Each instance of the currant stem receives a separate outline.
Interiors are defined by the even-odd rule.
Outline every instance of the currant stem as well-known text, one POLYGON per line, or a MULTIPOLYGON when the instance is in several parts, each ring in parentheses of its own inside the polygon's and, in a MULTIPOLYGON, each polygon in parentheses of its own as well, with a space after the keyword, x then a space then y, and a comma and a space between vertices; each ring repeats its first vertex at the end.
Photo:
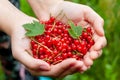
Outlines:
POLYGON ((43 60, 45 61, 49 61, 52 62, 52 60, 48 58, 44 58, 43 60))
POLYGON ((40 45, 38 45, 38 47, 36 51, 37 56, 38 54, 38 50, 39 52, 40 45))
POLYGON ((80 43, 81 41, 81 39, 79 37, 77 38, 80 43))
POLYGON ((63 14, 63 15, 60 19, 61 22, 62 20, 65 16, 65 14, 63 14))
MULTIPOLYGON (((63 10, 61 10, 59 14, 54 18, 58 19, 56 18, 63 13, 63 10)), ((54 29, 56 22, 54 22, 53 27, 52 26, 51 31, 54 29)), ((61 20, 65 15, 65 14, 62 16, 63 17, 59 19, 61 20)))
POLYGON ((31 55, 32 55, 26 48, 25 51, 31 55))
POLYGON ((62 62, 62 60, 58 60, 60 61, 57 61, 51 64, 53 64, 54 65, 58 63, 62 62))
POLYGON ((45 48, 52 53, 54 52, 51 50, 46 46, 41 43, 38 42, 33 38, 30 39, 36 42, 36 43, 45 48))
POLYGON ((80 55, 83 56, 83 54, 77 51, 75 51, 76 54, 80 56, 80 55))
POLYGON ((57 19, 63 12, 63 10, 61 10, 59 14, 58 12, 58 14, 55 18, 57 19))
POLYGON ((55 28, 56 21, 55 23, 54 21, 53 28, 52 26, 51 31, 55 28))
POLYGON ((55 58, 60 55, 62 55, 62 52, 58 53, 54 58, 55 58))

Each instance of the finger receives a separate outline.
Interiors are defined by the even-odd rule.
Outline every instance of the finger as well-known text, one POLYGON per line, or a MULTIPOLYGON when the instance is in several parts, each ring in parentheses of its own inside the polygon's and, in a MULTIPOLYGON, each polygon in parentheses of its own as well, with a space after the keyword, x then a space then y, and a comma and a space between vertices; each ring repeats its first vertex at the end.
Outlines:
POLYGON ((103 36, 104 34, 103 26, 104 24, 104 20, 94 11, 90 8, 88 7, 87 6, 85 10, 85 14, 84 17, 85 15, 85 20, 88 21, 92 26, 93 24, 93 27, 98 35, 103 36))
POLYGON ((90 69, 91 67, 92 66, 87 66, 87 69, 90 69))
POLYGON ((95 42, 94 46, 93 44, 93 49, 97 51, 100 50, 106 46, 107 42, 106 38, 104 37, 99 37, 95 42))
POLYGON ((86 66, 91 66, 93 63, 93 61, 90 57, 90 53, 88 51, 87 55, 85 55, 83 60, 86 66))
POLYGON ((97 52, 98 51, 91 51, 90 54, 90 58, 93 60, 97 59, 99 55, 97 52))
POLYGON ((44 71, 42 70, 38 72, 38 71, 33 70, 29 69, 30 72, 32 72, 32 74, 39 76, 40 75, 47 76, 56 77, 60 76, 61 73, 65 71, 70 69, 70 67, 75 65, 76 61, 75 59, 67 59, 63 61, 62 62, 55 65, 51 65, 51 70, 49 71, 44 71))
POLYGON ((96 51, 98 52, 98 56, 99 58, 102 54, 102 50, 96 51))
POLYGON ((85 72, 88 68, 87 66, 83 65, 80 70, 81 73, 85 72))
POLYGON ((100 51, 91 51, 90 53, 90 57, 93 61, 94 60, 101 56, 102 54, 102 50, 98 50, 100 51))
POLYGON ((89 24, 89 23, 83 20, 82 20, 76 24, 83 27, 83 28, 88 26, 89 24))
POLYGON ((70 70, 70 68, 74 66, 76 64, 77 60, 72 58, 68 59, 67 59, 60 63, 54 66, 54 68, 52 68, 53 72, 51 73, 58 74, 53 77, 57 77, 61 75, 61 73, 66 72, 64 71, 70 70), (54 69, 54 70, 53 71, 53 69, 54 69))
POLYGON ((39 20, 40 21, 48 21, 50 18, 50 14, 43 11, 39 13, 38 13, 37 17, 39 20))
POLYGON ((76 65, 72 66, 71 68, 61 73, 61 75, 59 77, 61 78, 66 76, 67 75, 74 74, 72 73, 78 72, 79 68, 80 70, 83 65, 83 62, 81 61, 77 61, 76 65))
POLYGON ((22 51, 19 47, 18 51, 16 48, 16 52, 14 49, 13 53, 15 58, 19 60, 17 61, 19 61, 25 65, 27 67, 31 69, 37 70, 38 69, 46 70, 50 70, 50 68, 49 64, 44 61, 37 59, 36 59, 31 56, 25 51, 22 51))

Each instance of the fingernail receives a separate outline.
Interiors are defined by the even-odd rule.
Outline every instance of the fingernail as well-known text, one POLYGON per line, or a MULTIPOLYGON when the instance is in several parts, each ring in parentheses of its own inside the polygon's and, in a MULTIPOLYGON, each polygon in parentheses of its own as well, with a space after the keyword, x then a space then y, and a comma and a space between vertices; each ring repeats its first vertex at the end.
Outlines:
POLYGON ((100 36, 104 36, 104 32, 103 25, 102 24, 98 24, 97 26, 96 33, 100 36))
POLYGON ((102 37, 103 35, 104 37, 104 29, 102 27, 100 31, 102 32, 100 32, 102 37))
POLYGON ((102 31, 102 36, 104 36, 104 30, 102 28, 101 33, 102 31))
POLYGON ((47 65, 42 65, 41 64, 40 69, 45 70, 50 70, 50 67, 47 65))

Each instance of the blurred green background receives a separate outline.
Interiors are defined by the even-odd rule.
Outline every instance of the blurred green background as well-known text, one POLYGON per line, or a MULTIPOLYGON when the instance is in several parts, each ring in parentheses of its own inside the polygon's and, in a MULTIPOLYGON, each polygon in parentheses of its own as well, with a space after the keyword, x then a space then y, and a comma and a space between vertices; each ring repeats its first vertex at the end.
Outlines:
MULTIPOLYGON (((103 49, 103 53, 101 57, 94 61, 94 63, 90 69, 82 74, 78 73, 71 75, 65 77, 65 78, 59 80, 120 80, 120 68, 119 70, 120 64, 120 24, 119 26, 120 18, 120 0, 71 0, 71 1, 82 4, 87 5, 94 9, 104 20, 105 22, 104 27, 105 33, 107 40, 107 46, 103 49)), ((20 0, 21 2, 21 10, 25 13, 31 16, 35 16, 32 11, 32 10, 26 1, 27 0, 20 0)), ((3 80, 4 76, 2 70, 0 70, 0 80, 3 80)))

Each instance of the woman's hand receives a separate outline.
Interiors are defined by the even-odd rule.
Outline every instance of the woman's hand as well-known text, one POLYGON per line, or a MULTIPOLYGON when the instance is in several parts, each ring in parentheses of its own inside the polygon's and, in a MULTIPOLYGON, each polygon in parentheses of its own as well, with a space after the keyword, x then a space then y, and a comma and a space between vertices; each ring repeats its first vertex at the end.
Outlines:
POLYGON ((25 35, 26 32, 22 25, 27 23, 31 23, 33 20, 37 20, 30 17, 26 18, 25 20, 21 21, 18 22, 20 23, 15 25, 13 30, 12 31, 11 36, 12 46, 13 56, 19 61, 25 65, 27 69, 28 70, 32 73, 31 74, 40 76, 44 76, 59 77, 63 77, 69 74, 70 74, 74 73, 77 69, 81 69, 81 68, 83 64, 83 62, 82 61, 78 61, 74 59, 71 58, 71 59, 64 60, 64 61, 60 63, 55 65, 51 65, 51 66, 47 63, 39 59, 37 59, 33 58, 31 53, 30 46, 30 39, 27 37, 25 35))
POLYGON ((2 0, 2 1, 0 4, 1 13, 0 14, 1 15, 0 22, 0 29, 7 33, 7 34, 11 36, 12 48, 13 56, 19 61, 26 66, 27 69, 34 75, 39 75, 57 77, 63 77, 69 74, 76 72, 80 71, 78 72, 84 71, 89 68, 92 64, 93 60, 99 56, 98 53, 101 54, 102 47, 103 48, 106 44, 106 39, 104 35, 103 24, 103 19, 90 8, 88 6, 80 5, 82 4, 77 4, 61 0, 52 0, 48 1, 49 0, 31 0, 30 4, 32 3, 37 4, 33 6, 33 7, 36 14, 40 21, 46 19, 46 20, 50 18, 49 17, 50 14, 55 17, 58 16, 57 19, 59 19, 63 21, 63 22, 67 22, 68 20, 69 19, 75 22, 76 24, 81 25, 85 27, 87 26, 91 26, 95 32, 94 38, 95 40, 95 44, 91 49, 86 55, 83 60, 84 61, 78 61, 74 59, 67 59, 60 63, 55 65, 51 65, 51 66, 47 63, 39 59, 36 59, 32 57, 30 49, 30 40, 29 38, 25 36, 25 29, 23 28, 23 24, 30 23, 34 20, 37 20, 26 15, 18 10, 6 0, 2 0), (36 3, 34 3, 34 1, 38 2, 36 3), (62 14, 58 14, 62 12, 62 14), (47 2, 47 4, 45 3, 47 2))
POLYGON ((80 66, 81 67, 80 72, 83 71, 87 70, 93 63, 93 60, 98 58, 102 53, 102 48, 104 48, 107 42, 104 34, 104 28, 103 30, 104 21, 96 12, 89 7, 85 5, 73 3, 68 1, 60 0, 54 0, 46 1, 48 0, 41 1, 43 0, 39 0, 31 1, 33 0, 28 0, 28 1, 33 9, 33 10, 38 18, 40 22, 41 21, 47 20, 51 17, 49 16, 53 16, 60 20, 64 21, 62 22, 67 22, 69 19, 76 23, 76 24, 80 25, 84 27, 88 27, 88 26, 93 28, 94 33, 94 37, 95 43, 94 45, 90 50, 85 56, 83 60, 84 63, 82 67, 80 66))
POLYGON ((39 21, 38 20, 30 17, 23 13, 17 9, 7 0, 1 0, 0 7, 1 12, 0 13, 1 17, 0 15, 0 30, 4 31, 6 33, 11 37, 12 53, 15 59, 16 59, 22 63, 31 73, 31 74, 41 76, 47 76, 58 77, 62 77, 69 74, 73 73, 75 70, 83 65, 83 62, 79 61, 77 61, 74 59, 69 59, 62 62, 56 65, 54 65, 50 66, 49 64, 42 60, 33 58, 32 53, 31 55, 30 44, 30 40, 29 38, 25 36, 26 31, 25 30, 23 27, 23 24, 29 23, 33 22, 33 20, 39 21))
POLYGON ((39 0, 31 1, 33 0, 28 0, 28 1, 33 9, 33 10, 38 18, 40 22, 41 21, 47 20, 51 17, 49 16, 53 16, 60 20, 64 21, 62 22, 67 22, 69 19, 76 23, 76 24, 80 25, 84 27, 88 27, 88 26, 93 28, 94 32, 94 37, 95 43, 94 45, 90 50, 85 56, 83 60, 84 63, 80 70, 80 72, 83 71, 87 70, 93 63, 93 60, 98 58, 102 53, 102 48, 104 48, 107 43, 104 33, 103 24, 104 26, 104 20, 93 10, 89 7, 85 5, 73 3, 68 1, 60 0, 54 0, 46 1, 48 0, 41 1, 43 0, 39 0))

